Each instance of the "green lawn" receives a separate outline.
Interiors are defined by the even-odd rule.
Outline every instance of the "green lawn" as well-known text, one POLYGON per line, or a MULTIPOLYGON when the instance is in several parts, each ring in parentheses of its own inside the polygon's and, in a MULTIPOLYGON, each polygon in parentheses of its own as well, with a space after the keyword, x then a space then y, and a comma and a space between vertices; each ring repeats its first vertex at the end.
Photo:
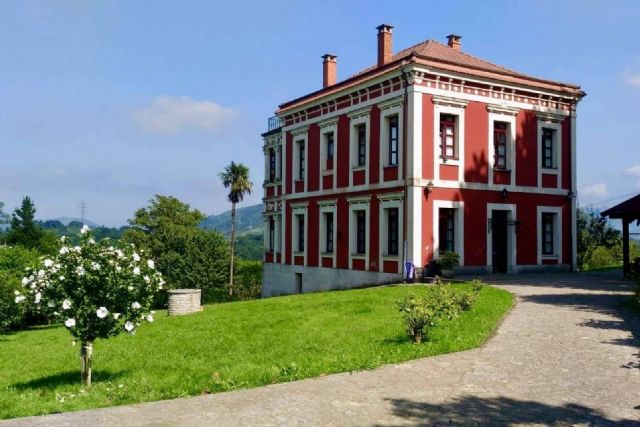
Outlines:
MULTIPOLYGON (((471 311, 463 313, 458 319, 443 324, 433 331, 428 342, 420 345, 411 344, 406 337, 394 302, 408 294, 426 292, 424 287, 395 286, 382 288, 310 294, 205 306, 204 312, 184 317, 168 317, 159 312, 155 323, 143 326, 134 336, 124 335, 94 344, 94 386, 84 390, 80 384, 78 346, 71 346, 71 338, 64 328, 57 326, 0 336, 0 418, 5 418, 85 409, 172 398, 251 387, 318 376, 325 374, 374 368, 385 364, 477 347, 486 340, 514 301, 510 293, 487 286, 482 290, 480 299, 471 311)), ((468 289, 468 285, 453 285, 458 289, 468 289)))

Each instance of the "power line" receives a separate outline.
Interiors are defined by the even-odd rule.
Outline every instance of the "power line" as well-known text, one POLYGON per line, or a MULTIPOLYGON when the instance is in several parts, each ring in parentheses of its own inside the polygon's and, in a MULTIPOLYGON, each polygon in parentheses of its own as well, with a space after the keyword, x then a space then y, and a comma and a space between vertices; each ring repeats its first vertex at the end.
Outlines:
POLYGON ((606 200, 595 203, 590 204, 590 206, 598 206, 615 201, 624 198, 635 195, 639 192, 637 191, 633 191, 633 192, 622 195, 606 200))
POLYGON ((81 201, 79 206, 81 217, 81 221, 83 224, 84 226, 86 219, 86 215, 87 205, 85 201, 81 201))

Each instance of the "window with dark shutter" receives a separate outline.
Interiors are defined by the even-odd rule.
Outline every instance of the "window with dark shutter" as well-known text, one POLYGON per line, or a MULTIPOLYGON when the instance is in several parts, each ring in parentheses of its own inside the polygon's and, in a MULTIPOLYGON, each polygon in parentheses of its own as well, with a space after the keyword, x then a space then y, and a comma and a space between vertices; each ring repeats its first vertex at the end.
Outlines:
POLYGON ((454 222, 455 214, 455 209, 451 208, 439 208, 439 249, 440 253, 447 251, 450 252, 455 252, 455 220, 454 222))
POLYGON ((388 224, 387 255, 398 255, 399 226, 398 221, 398 208, 389 208, 388 211, 388 224))
POLYGON ((298 252, 304 252, 305 248, 305 224, 304 215, 298 215, 298 248, 298 252))
POLYGON ((504 122, 494 122, 494 168, 503 170, 507 169, 507 151, 508 147, 507 143, 508 133, 508 124, 504 122))
POLYGON ((366 216, 364 210, 360 210, 356 212, 356 219, 357 217, 356 226, 356 254, 366 254, 366 216))
POLYGON ((393 166, 398 164, 398 137, 398 116, 392 116, 388 119, 389 121, 388 150, 389 148, 388 157, 389 165, 393 166))
POLYGON ((441 149, 441 157, 444 159, 458 159, 457 146, 456 123, 456 116, 445 114, 440 115, 440 127, 441 149))
POLYGON ((543 128, 542 133, 542 168, 552 169, 556 168, 555 161, 555 146, 554 148, 555 140, 555 133, 553 129, 543 128))
POLYGON ((555 214, 551 213, 542 213, 542 231, 541 229, 542 237, 542 255, 555 255, 554 240, 554 230, 555 214))
POLYGON ((366 126, 364 124, 357 126, 358 141, 357 152, 358 156, 358 160, 357 165, 360 166, 364 166, 366 163, 366 126))

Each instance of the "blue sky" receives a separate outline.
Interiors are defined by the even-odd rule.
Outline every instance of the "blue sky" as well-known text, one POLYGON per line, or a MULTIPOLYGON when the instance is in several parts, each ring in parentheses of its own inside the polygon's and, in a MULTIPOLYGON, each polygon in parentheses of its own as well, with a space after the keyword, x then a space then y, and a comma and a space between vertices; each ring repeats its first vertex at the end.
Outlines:
POLYGON ((462 34, 462 48, 466 52, 527 74, 580 84, 588 95, 579 106, 578 153, 580 203, 607 207, 611 199, 640 190, 639 110, 640 98, 640 1, 456 1, 333 1, 313 2, 291 1, 220 2, 210 1, 1 1, 0 10, 0 198, 11 211, 25 194, 35 199, 39 217, 77 216, 81 199, 88 203, 87 217, 102 224, 120 225, 157 193, 173 195, 208 214, 229 209, 217 174, 231 159, 249 165, 256 192, 246 200, 246 205, 260 202, 263 162, 260 133, 266 130, 267 120, 278 104, 321 87, 321 54, 337 53, 339 80, 376 61, 376 26, 384 22, 394 25, 394 52, 429 38, 443 41, 448 33, 462 34))

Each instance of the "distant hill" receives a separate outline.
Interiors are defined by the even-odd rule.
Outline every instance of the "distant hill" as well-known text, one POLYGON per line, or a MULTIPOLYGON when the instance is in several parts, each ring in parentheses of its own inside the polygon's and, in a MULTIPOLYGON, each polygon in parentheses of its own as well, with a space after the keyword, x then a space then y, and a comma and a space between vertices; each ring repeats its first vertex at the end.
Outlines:
MULTIPOLYGON (((262 203, 245 207, 241 207, 236 210, 236 231, 238 235, 249 234, 262 234, 264 221, 262 213, 263 207, 262 203)), ((222 233, 226 236, 229 236, 231 231, 231 210, 219 214, 210 216, 199 225, 204 229, 216 230, 222 233)))
MULTIPOLYGON (((48 220, 44 220, 41 222, 57 221, 61 223, 65 226, 68 226, 71 222, 75 222, 82 223, 82 219, 80 218, 68 217, 57 217, 59 218, 55 218, 48 220)), ((93 228, 99 227, 100 226, 96 223, 92 221, 88 220, 85 219, 84 223, 90 227, 93 228)))

